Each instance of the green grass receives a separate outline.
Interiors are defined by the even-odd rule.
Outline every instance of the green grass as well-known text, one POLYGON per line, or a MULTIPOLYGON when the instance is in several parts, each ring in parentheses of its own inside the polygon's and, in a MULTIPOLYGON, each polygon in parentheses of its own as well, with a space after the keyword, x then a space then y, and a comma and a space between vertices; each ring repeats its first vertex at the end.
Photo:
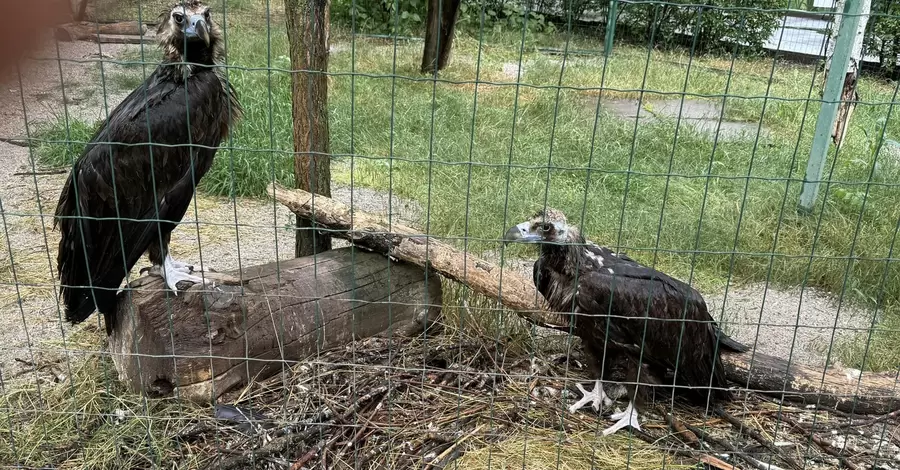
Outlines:
MULTIPOLYGON (((118 381, 112 361, 106 356, 89 353, 78 355, 79 360, 71 362, 71 369, 66 368, 66 379, 56 386, 36 385, 37 380, 15 382, 14 386, 7 385, 0 397, 0 407, 3 417, 0 421, 0 432, 8 437, 0 447, 0 462, 27 462, 35 467, 111 469, 132 468, 152 468, 160 462, 178 462, 185 468, 199 468, 204 456, 198 455, 171 437, 208 413, 197 406, 172 399, 149 400, 129 391, 118 381)), ((104 336, 97 327, 80 329, 69 337, 65 345, 69 350, 96 351, 104 336)), ((48 345, 62 350, 64 345, 58 342, 48 345)))
MULTIPOLYGON (((828 189, 823 185, 815 215, 805 218, 795 212, 801 184, 785 178, 802 179, 819 105, 805 99, 818 99, 822 77, 813 81, 814 67, 777 62, 773 73, 771 59, 742 59, 734 63, 723 57, 689 57, 687 53, 652 51, 644 85, 647 49, 618 45, 604 75, 601 57, 569 57, 559 93, 554 87, 560 79, 560 57, 541 54, 535 46, 563 48, 563 36, 529 36, 524 46, 525 84, 519 88, 502 73, 504 63, 519 61, 520 35, 492 33, 481 49, 480 80, 499 84, 479 84, 466 83, 431 83, 417 74, 422 42, 398 43, 395 72, 391 42, 358 38, 352 53, 347 36, 338 31, 331 42, 344 48, 330 57, 330 97, 331 151, 348 157, 335 157, 335 182, 388 190, 425 206, 429 233, 444 237, 472 237, 468 248, 477 253, 500 248, 494 240, 545 202, 564 211, 591 239, 604 244, 623 246, 635 257, 711 292, 728 283, 770 280, 775 287, 805 284, 835 292, 846 291, 845 300, 872 305, 880 297, 885 317, 900 315, 900 270, 884 264, 900 212, 900 192, 895 186, 871 186, 860 217, 872 155, 869 147, 888 111, 894 85, 863 77, 859 88, 864 101, 883 104, 858 106, 828 189), (684 125, 669 121, 639 126, 601 111, 594 134, 596 89, 604 79, 603 100, 638 97, 642 87, 648 100, 675 99, 682 90, 719 102, 726 92, 725 117, 764 125, 769 138, 714 142, 684 125), (849 244, 857 258, 848 269, 849 244), (814 242, 816 258, 808 261, 814 242)), ((248 70, 269 67, 288 69, 286 37, 279 21, 267 37, 265 28, 254 24, 228 29, 230 63, 244 68, 228 71, 246 111, 243 121, 201 186, 211 194, 260 197, 273 178, 292 185, 290 75, 282 70, 248 70)), ((455 43, 453 63, 440 77, 457 82, 475 80, 479 41, 461 34, 455 43)), ((891 367, 900 362, 900 353, 893 347, 900 335, 888 329, 873 338, 877 359, 865 366, 891 367)), ((41 154, 46 164, 60 165, 70 158, 61 145, 43 145, 41 154)), ((851 345, 842 348, 844 364, 861 365, 862 348, 851 345)), ((595 38, 575 37, 571 49, 598 49, 595 38)), ((91 126, 76 122, 71 138, 86 140, 91 126)), ((886 164, 877 181, 896 182, 896 170, 886 164)), ((898 114, 893 112, 887 127, 890 138, 897 138, 898 114)), ((58 125, 43 133, 65 141, 58 125)), ((518 256, 526 253, 514 247, 508 254, 518 256)))

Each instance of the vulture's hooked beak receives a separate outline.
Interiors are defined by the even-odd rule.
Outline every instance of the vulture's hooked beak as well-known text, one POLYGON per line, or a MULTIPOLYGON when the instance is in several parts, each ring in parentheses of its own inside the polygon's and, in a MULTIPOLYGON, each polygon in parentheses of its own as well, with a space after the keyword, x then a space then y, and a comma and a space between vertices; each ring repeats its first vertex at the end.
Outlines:
POLYGON ((514 242, 532 243, 541 241, 541 236, 532 232, 530 222, 526 221, 512 227, 508 229, 504 237, 503 242, 504 244, 508 244, 514 242))
POLYGON ((209 27, 203 15, 193 15, 189 20, 188 25, 185 30, 185 36, 189 39, 201 39, 207 47, 210 42, 209 31, 209 27))

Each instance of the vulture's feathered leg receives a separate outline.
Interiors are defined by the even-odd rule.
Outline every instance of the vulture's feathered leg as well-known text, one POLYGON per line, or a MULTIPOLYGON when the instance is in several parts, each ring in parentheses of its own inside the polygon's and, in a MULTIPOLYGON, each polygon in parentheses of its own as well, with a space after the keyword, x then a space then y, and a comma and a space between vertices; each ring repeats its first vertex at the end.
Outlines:
POLYGON ((629 400, 625 410, 611 414, 609 418, 617 421, 603 431, 603 435, 607 436, 629 426, 637 430, 641 430, 639 422, 639 409, 643 410, 644 404, 649 398, 653 388, 662 384, 660 379, 662 371, 655 367, 639 363, 636 356, 629 354, 625 354, 617 358, 615 365, 618 369, 616 374, 624 372, 624 384, 616 384, 624 388, 629 400))
POLYGON ((590 343, 584 345, 585 358, 592 375, 595 379, 594 390, 588 391, 579 384, 575 384, 584 396, 570 407, 569 411, 573 413, 585 406, 587 403, 591 403, 594 411, 599 411, 602 405, 604 409, 612 406, 613 402, 626 393, 625 389, 619 382, 627 372, 628 362, 615 347, 605 349, 590 343))

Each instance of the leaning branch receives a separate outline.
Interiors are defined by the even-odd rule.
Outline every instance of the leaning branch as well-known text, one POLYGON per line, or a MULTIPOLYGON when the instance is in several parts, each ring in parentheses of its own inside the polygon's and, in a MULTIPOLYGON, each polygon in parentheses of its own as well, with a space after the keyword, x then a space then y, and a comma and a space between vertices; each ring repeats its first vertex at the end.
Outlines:
MULTIPOLYGON (((331 235, 346 239, 363 248, 431 269, 501 303, 514 311, 522 318, 536 325, 568 332, 570 314, 549 311, 545 300, 536 290, 532 280, 461 251, 411 228, 386 221, 379 217, 350 207, 327 197, 312 194, 302 190, 294 190, 273 184, 268 187, 269 194, 297 215, 314 220, 319 226, 332 230, 331 235)), ((750 391, 767 394, 782 399, 860 414, 886 414, 897 408, 894 389, 895 375, 866 373, 861 377, 836 368, 823 371, 795 364, 755 351, 742 354, 723 353, 723 360, 729 380, 750 391)))
POLYGON ((521 317, 538 326, 568 331, 568 322, 563 314, 550 312, 546 302, 531 282, 507 270, 502 270, 493 264, 462 252, 446 244, 408 227, 394 223, 389 224, 379 217, 357 210, 351 211, 350 207, 332 199, 319 195, 314 196, 306 191, 289 189, 279 185, 269 185, 269 194, 300 217, 308 218, 333 231, 331 235, 349 240, 361 247, 392 257, 432 269, 443 276, 464 284, 481 294, 494 299, 514 310, 521 317))

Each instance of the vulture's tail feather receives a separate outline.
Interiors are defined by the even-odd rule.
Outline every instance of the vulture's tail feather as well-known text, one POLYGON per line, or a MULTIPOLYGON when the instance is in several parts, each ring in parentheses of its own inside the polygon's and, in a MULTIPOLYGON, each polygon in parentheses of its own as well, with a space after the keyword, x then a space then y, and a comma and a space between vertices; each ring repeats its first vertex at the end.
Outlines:
POLYGON ((750 347, 739 342, 735 340, 717 328, 716 332, 719 343, 722 349, 733 352, 741 353, 749 351, 750 347))
POLYGON ((103 285, 103 279, 90 279, 85 261, 84 244, 75 242, 81 238, 77 233, 66 233, 60 243, 59 262, 59 277, 66 320, 73 324, 77 324, 86 320, 95 310, 104 314, 107 333, 111 332, 113 315, 116 308, 118 283, 114 286, 103 285))
POLYGON ((65 319, 72 324, 77 324, 86 320, 96 310, 104 314, 107 333, 111 333, 117 299, 117 291, 121 280, 108 282, 112 270, 99 270, 108 272, 106 278, 92 278, 86 262, 86 257, 98 263, 95 254, 88 248, 92 246, 90 223, 85 220, 78 220, 72 217, 77 216, 76 202, 71 193, 71 178, 64 187, 56 213, 55 225, 59 226, 61 234, 57 259, 57 266, 60 285, 60 295, 64 308, 65 319))

